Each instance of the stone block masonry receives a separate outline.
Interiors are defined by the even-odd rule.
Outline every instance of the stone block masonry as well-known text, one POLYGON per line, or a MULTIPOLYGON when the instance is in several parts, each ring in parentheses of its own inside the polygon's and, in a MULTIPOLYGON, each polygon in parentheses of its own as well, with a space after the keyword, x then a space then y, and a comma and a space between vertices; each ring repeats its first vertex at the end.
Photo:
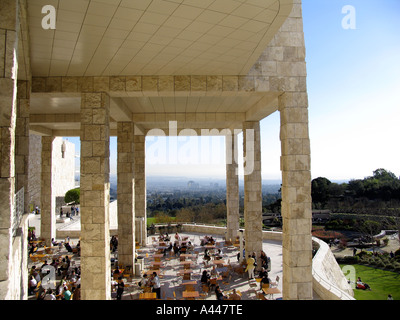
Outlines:
POLYGON ((117 134, 118 162, 117 166, 118 182, 117 188, 118 192, 118 264, 125 266, 130 266, 134 269, 135 245, 135 203, 134 199, 135 195, 134 164, 134 124, 131 122, 118 122, 117 127, 117 134))
POLYGON ((238 157, 237 140, 237 135, 230 135, 225 137, 226 153, 226 195, 227 217, 227 228, 226 239, 229 240, 234 241, 238 235, 239 225, 239 195, 238 172, 238 166, 237 162, 238 157))
POLYGON ((243 122, 243 157, 245 161, 244 190, 244 198, 245 242, 245 251, 246 257, 253 252, 255 252, 258 258, 262 247, 262 198, 261 163, 260 127, 260 125, 258 121, 252 122, 243 122))
POLYGON ((109 114, 110 98, 106 93, 97 92, 93 93, 83 93, 81 97, 81 184, 81 277, 82 300, 109 300, 111 296, 111 275, 109 236, 109 194, 110 190, 109 175, 109 114))

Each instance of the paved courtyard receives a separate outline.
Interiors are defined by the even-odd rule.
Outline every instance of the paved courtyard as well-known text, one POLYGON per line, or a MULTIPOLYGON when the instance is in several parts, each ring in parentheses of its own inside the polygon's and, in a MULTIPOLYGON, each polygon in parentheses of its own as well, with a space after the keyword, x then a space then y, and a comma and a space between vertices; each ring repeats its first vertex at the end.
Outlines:
MULTIPOLYGON (((204 292, 203 288, 200 282, 201 275, 204 270, 211 272, 216 271, 219 276, 217 283, 225 294, 229 294, 233 288, 239 291, 243 300, 259 300, 260 284, 256 281, 249 281, 247 273, 239 273, 235 271, 239 266, 237 255, 239 251, 235 246, 228 247, 224 245, 223 239, 219 235, 209 234, 206 236, 212 236, 216 241, 216 245, 215 252, 220 248, 222 254, 223 266, 214 264, 212 259, 207 265, 203 262, 204 248, 201 244, 201 240, 206 235, 199 233, 189 233, 183 232, 178 234, 183 238, 187 238, 194 246, 192 261, 191 274, 190 279, 196 282, 192 289, 200 294, 198 299, 211 300, 216 300, 216 297, 213 286, 209 292, 204 292)), ((161 298, 166 300, 169 299, 182 299, 186 281, 180 274, 184 269, 181 262, 182 258, 169 252, 166 255, 160 258, 162 265, 159 272, 161 280, 161 298)), ((282 288, 282 247, 280 241, 263 241, 263 249, 271 260, 271 265, 269 277, 275 283, 278 275, 280 281, 277 282, 276 286, 281 293, 282 288)), ((149 236, 148 237, 146 246, 137 250, 139 257, 143 258, 143 272, 153 269, 152 265, 155 260, 158 244, 158 234, 149 236)), ((137 285, 140 279, 139 275, 134 277, 124 278, 126 285, 122 299, 133 300, 139 299, 139 296, 142 291, 137 285)), ((57 229, 76 231, 80 229, 80 218, 75 216, 73 221, 69 221, 62 223, 57 223, 57 229)), ((40 235, 40 215, 31 215, 29 226, 35 226, 37 235, 40 235)), ((75 254, 71 260, 73 266, 80 266, 80 257, 75 254)), ((272 295, 264 296, 269 299, 278 299, 282 297, 282 293, 272 295)), ((73 248, 79 239, 71 237, 69 240, 73 248)), ((68 253, 63 246, 57 254, 62 256, 68 253)), ((112 262, 117 258, 117 253, 111 253, 112 262)), ((112 297, 116 299, 116 292, 112 291, 112 297)), ((59 241, 65 241, 65 239, 56 239, 59 241)), ((43 263, 36 263, 37 266, 43 263)), ((30 267, 33 263, 30 261, 30 267)))

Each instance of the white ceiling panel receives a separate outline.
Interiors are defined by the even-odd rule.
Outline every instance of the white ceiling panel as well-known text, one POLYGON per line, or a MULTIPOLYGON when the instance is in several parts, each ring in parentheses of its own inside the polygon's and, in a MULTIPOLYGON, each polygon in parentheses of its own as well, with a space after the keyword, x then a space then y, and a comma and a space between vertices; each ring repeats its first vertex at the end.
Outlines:
POLYGON ((197 74, 210 75, 217 74, 238 75, 247 74, 275 33, 288 16, 293 0, 173 0, 28 0, 28 9, 33 76, 49 76, 126 75, 132 73, 146 75, 158 75, 197 74), (56 9, 57 22, 56 30, 46 30, 41 27, 41 21, 45 15, 40 10, 45 5, 53 5, 56 9), (240 56, 235 49, 241 49, 240 56), (123 52, 123 58, 117 54, 123 52), (162 54, 168 54, 167 59, 162 54), (232 64, 232 57, 236 58, 232 64))

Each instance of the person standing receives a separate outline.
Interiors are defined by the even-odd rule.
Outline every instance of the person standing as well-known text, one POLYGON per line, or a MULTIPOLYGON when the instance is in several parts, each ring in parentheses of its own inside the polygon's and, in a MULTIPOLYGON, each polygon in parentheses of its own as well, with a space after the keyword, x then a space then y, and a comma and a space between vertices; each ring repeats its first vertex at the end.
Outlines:
POLYGON ((249 280, 254 278, 254 271, 255 267, 254 265, 255 261, 253 257, 250 255, 248 255, 248 258, 246 262, 247 264, 246 270, 244 271, 248 271, 249 279, 249 280))
POLYGON ((161 297, 161 289, 160 280, 156 272, 153 272, 153 281, 152 279, 153 285, 153 292, 155 292, 157 296, 157 299, 160 299, 161 297))
POLYGON ((124 292, 124 283, 121 276, 120 278, 119 276, 117 286, 117 300, 121 300, 123 292, 124 292))

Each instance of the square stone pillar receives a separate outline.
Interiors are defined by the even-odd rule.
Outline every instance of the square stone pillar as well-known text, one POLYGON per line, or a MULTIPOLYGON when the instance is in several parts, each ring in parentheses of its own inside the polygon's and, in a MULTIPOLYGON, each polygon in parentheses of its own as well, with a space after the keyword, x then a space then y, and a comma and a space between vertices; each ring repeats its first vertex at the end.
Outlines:
POLYGON ((17 73, 18 67, 17 54, 18 50, 17 26, 19 22, 17 19, 18 2, 14 0, 0 2, 0 159, 1 163, 0 172, 0 201, 1 201, 0 214, 0 299, 5 299, 10 289, 14 284, 10 281, 12 265, 12 249, 14 213, 15 183, 15 135, 16 117, 17 73))
POLYGON ((82 300, 111 300, 111 277, 109 203, 110 196, 109 169, 109 142, 110 138, 109 127, 109 114, 110 98, 106 93, 97 92, 93 93, 82 93, 81 98, 81 159, 80 198, 81 220, 81 284, 82 300))
POLYGON ((22 188, 24 188, 24 204, 25 212, 30 212, 29 203, 28 174, 29 174, 29 117, 30 103, 30 95, 31 87, 29 81, 23 81, 19 80, 17 86, 17 113, 15 137, 15 165, 16 187, 16 191, 18 191, 22 188))
POLYGON ((310 154, 310 145, 308 127, 308 100, 306 92, 286 92, 279 97, 279 107, 281 123, 280 134, 281 144, 282 198, 283 242, 283 298, 289 300, 303 300, 312 299, 313 294, 312 285, 312 239, 311 232, 312 222, 311 189, 310 154))
POLYGON ((41 224, 40 237, 45 240, 46 246, 51 246, 51 239, 55 238, 56 232, 55 200, 55 196, 53 194, 53 183, 52 178, 53 174, 52 169, 52 156, 53 144, 54 136, 42 136, 41 169, 41 204, 40 208, 41 212, 41 224))
POLYGON ((245 241, 245 253, 246 257, 253 252, 255 252, 258 258, 262 249, 262 191, 261 168, 261 156, 260 133, 260 125, 258 121, 252 122, 243 122, 243 156, 245 164, 244 165, 244 197, 245 241))
POLYGON ((146 196, 146 184, 145 161, 145 135, 134 134, 134 166, 135 188, 135 217, 140 219, 136 219, 135 234, 135 241, 138 241, 140 245, 145 246, 147 242, 147 235, 146 196))
POLYGON ((134 273, 135 244, 135 224, 134 191, 135 186, 134 181, 134 146, 133 142, 134 138, 134 124, 131 122, 118 122, 117 127, 117 148, 118 152, 117 163, 117 167, 118 215, 118 264, 124 267, 131 265, 134 273))
POLYGON ((226 156, 226 196, 227 218, 227 227, 226 240, 234 241, 238 235, 239 225, 239 196, 238 173, 238 166, 237 162, 238 156, 238 152, 237 135, 235 134, 225 136, 226 156))

